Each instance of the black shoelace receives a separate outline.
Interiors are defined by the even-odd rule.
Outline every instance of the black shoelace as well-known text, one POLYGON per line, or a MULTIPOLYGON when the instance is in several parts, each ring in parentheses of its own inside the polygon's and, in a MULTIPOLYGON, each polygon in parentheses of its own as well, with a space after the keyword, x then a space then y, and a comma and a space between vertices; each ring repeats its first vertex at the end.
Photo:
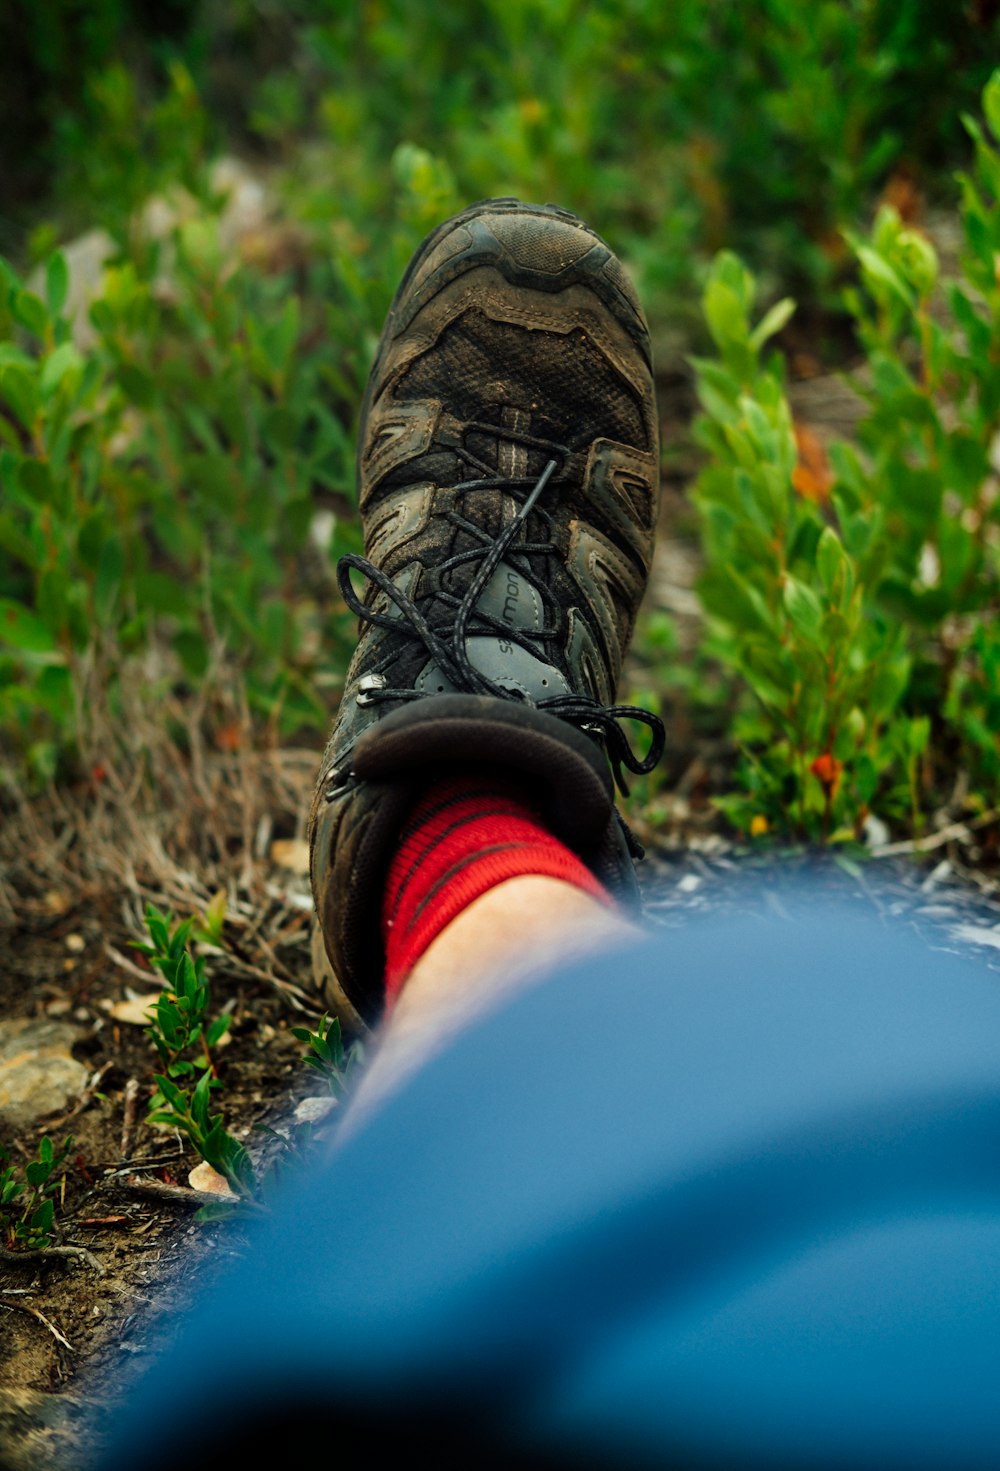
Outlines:
MULTIPOLYGON (((449 521, 472 535, 479 545, 450 557, 439 565, 442 572, 476 559, 480 565, 460 599, 439 590, 439 595, 454 605, 454 618, 440 628, 432 627, 412 599, 368 559, 352 553, 341 557, 336 574, 343 601, 360 619, 420 642, 457 690, 507 699, 522 697, 492 681, 471 663, 466 646, 474 613, 476 633, 494 632, 538 655, 537 644, 554 633, 548 626, 530 633, 512 628, 475 605, 508 549, 512 550, 511 563, 528 576, 521 561, 531 555, 556 551, 552 541, 521 542, 511 546, 533 510, 548 516, 537 504, 560 461, 552 457, 538 478, 497 476, 463 445, 461 455, 484 474, 453 486, 457 490, 496 488, 525 497, 517 514, 494 539, 457 512, 448 512, 449 521), (359 598, 349 579, 354 569, 393 602, 401 617, 376 612, 359 598)), ((635 705, 604 705, 588 696, 573 694, 540 699, 535 706, 585 731, 601 735, 619 791, 629 793, 622 767, 637 775, 649 774, 661 759, 665 744, 664 723, 655 715, 635 705), (636 755, 620 722, 630 720, 647 726, 652 735, 646 755, 636 755)), ((427 698, 427 692, 384 685, 376 674, 363 681, 357 697, 360 704, 427 698)), ((542 445, 566 458, 567 450, 505 427, 501 435, 538 449, 542 445)), ((496 434, 496 426, 469 424, 464 427, 496 434)), ((546 588, 530 578, 547 605, 551 597, 546 588)))

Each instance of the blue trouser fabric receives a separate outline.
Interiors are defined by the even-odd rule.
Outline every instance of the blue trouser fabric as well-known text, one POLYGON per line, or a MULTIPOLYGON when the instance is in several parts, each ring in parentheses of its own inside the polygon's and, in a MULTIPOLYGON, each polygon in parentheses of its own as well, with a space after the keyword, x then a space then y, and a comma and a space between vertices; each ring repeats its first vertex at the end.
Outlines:
POLYGON ((465 1032, 352 1137, 290 1185, 234 1270, 206 1284, 176 1347, 152 1368, 126 1409, 107 1467, 159 1464, 150 1458, 169 1408, 173 1457, 196 1446, 265 1444, 268 1422, 294 1407, 280 1434, 290 1456, 322 1425, 331 1460, 354 1464, 337 1435, 375 1455, 380 1441, 430 1453, 448 1426, 463 1428, 456 1462, 751 1467, 994 1468, 1000 1464, 1000 977, 852 904, 826 902, 807 888, 783 892, 783 917, 708 918, 553 976, 465 1032))

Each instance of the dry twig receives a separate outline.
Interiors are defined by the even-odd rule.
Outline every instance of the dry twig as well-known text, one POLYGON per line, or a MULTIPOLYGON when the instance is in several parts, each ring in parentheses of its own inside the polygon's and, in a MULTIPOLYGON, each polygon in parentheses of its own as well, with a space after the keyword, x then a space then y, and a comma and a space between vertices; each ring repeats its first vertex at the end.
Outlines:
POLYGON ((41 1323, 61 1345, 72 1352, 72 1346, 62 1334, 45 1316, 41 1311, 27 1304, 9 1300, 5 1296, 0 1301, 0 1305, 9 1309, 21 1311, 32 1316, 41 1323))
POLYGON ((882 858, 904 855, 922 855, 954 841, 968 841, 973 831, 986 827, 1000 819, 1000 809, 993 809, 975 818, 955 822, 926 837, 916 838, 882 845, 871 850, 871 857, 882 858))

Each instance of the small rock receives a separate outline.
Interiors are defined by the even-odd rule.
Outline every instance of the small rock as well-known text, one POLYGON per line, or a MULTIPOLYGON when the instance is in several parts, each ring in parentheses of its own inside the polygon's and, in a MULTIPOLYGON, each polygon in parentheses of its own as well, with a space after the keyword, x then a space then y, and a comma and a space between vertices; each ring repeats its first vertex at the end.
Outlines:
POLYGON ((82 953, 86 947, 86 943, 83 937, 76 933, 71 933, 65 937, 65 946, 71 953, 76 954, 82 953))
POLYGON ((21 1018, 0 1022, 0 1116, 7 1125, 14 1128, 27 1127, 45 1115, 64 1111, 86 1085, 88 1069, 71 1056, 70 1049, 80 1036, 77 1029, 60 1020, 21 1018))
POLYGON ((323 1121, 338 1105, 338 1100, 331 1095, 305 1097, 295 1106, 294 1117, 296 1124, 308 1123, 313 1124, 323 1121))
POLYGON ((51 1000, 45 1007, 45 1012, 48 1017, 56 1020, 61 1019, 69 1015, 73 1008, 73 1003, 66 998, 51 1000))

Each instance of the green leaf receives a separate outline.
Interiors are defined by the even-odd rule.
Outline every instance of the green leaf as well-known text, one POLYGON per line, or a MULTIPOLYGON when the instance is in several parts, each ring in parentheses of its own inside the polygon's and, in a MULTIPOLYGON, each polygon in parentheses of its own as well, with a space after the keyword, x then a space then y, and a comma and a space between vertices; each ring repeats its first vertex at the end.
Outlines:
POLYGON ((218 1018, 215 1022, 211 1024, 206 1033, 206 1042, 209 1047, 215 1046, 228 1031, 232 1021, 232 1016, 227 1014, 218 1018))
POLYGON ((0 599, 0 645, 6 644, 28 652, 46 653, 54 650, 56 646, 55 638, 47 625, 25 606, 10 599, 0 599))
POLYGON ((45 396, 50 396, 69 377, 74 374, 82 376, 86 360, 72 342, 63 342, 46 359, 41 370, 40 381, 41 392, 45 396))
POLYGON ((192 630, 185 629, 178 632, 173 638, 173 646, 184 667, 186 673, 194 679, 201 679, 209 667, 210 655, 208 644, 201 634, 192 630))
POLYGON ((168 918, 152 905, 148 905, 145 915, 145 923, 153 943, 157 950, 161 952, 165 950, 168 944, 168 918))
POLYGON ((49 316, 45 305, 39 297, 30 291, 22 289, 13 293, 10 304, 13 315, 18 322, 37 337, 44 338, 49 325, 49 316))
POLYGON ((870 281, 886 288, 886 290, 908 308, 912 308, 914 304, 913 294, 890 263, 870 247, 860 244, 855 249, 863 269, 870 281))
POLYGON ((839 538, 833 529, 827 525, 823 530, 816 548, 816 566, 825 590, 828 594, 832 594, 837 577, 847 566, 847 557, 839 538))
POLYGON ((785 608, 795 628, 807 639, 816 643, 820 636, 823 614, 820 602, 813 590, 799 580, 791 576, 786 576, 782 594, 785 608))
POLYGON ((925 236, 916 231, 905 230, 900 233, 897 248, 898 256, 906 278, 914 287, 921 299, 929 296, 936 282, 938 273, 938 258, 933 246, 925 236))
POLYGON ((148 409, 153 407, 159 398, 156 382, 146 370, 133 363, 120 364, 118 371, 118 380, 127 398, 140 408, 148 409))
POLYGON ((747 336, 747 326, 745 314, 736 293, 719 279, 711 279, 706 288, 703 300, 704 313, 714 340, 718 346, 722 347, 728 344, 745 340, 747 336))
POLYGON ((202 1074, 195 1087, 191 1101, 191 1115, 200 1123, 207 1125, 212 1075, 211 1070, 206 1069, 202 1074))
POLYGON ((796 303, 793 298, 784 298, 771 307, 751 334, 750 341, 754 349, 759 351, 767 341, 781 330, 796 310, 796 303))
POLYGON ((217 1202, 206 1203, 195 1213, 194 1220, 199 1223, 208 1223, 227 1220, 232 1217, 233 1213, 240 1209, 240 1202, 235 1200, 228 1201, 221 1199, 217 1202))
POLYGON ((52 1161, 36 1160, 28 1163, 25 1168, 25 1176, 29 1184, 37 1188, 47 1181, 52 1170, 52 1161))
POLYGON ((54 1203, 51 1199, 47 1199, 35 1210, 31 1217, 30 1223, 32 1231, 47 1238, 51 1236, 54 1219, 54 1203))
POLYGON ((222 937, 227 905, 227 896, 225 888, 220 888, 215 893, 204 911, 202 932, 204 936, 212 942, 218 944, 222 937))
POLYGON ((61 251, 55 251, 46 264, 46 294, 49 310, 53 318, 60 316, 67 300, 69 284, 69 274, 66 260, 61 251))
POLYGON ((982 100, 983 112, 991 132, 995 140, 1000 144, 1000 69, 994 71, 983 89, 982 100))
POLYGON ((175 960, 180 959, 188 942, 194 918, 190 917, 188 919, 177 925, 170 938, 168 949, 170 956, 175 960))
POLYGON ((39 389, 35 377, 26 369, 15 363, 6 363, 0 369, 0 392, 22 425, 29 433, 33 431, 39 405, 39 389))
POLYGON ((179 1118, 177 1114, 171 1110, 153 1108, 146 1116, 146 1120, 150 1125, 159 1124, 172 1128, 176 1128, 188 1133, 187 1128, 183 1118, 179 1118))
POLYGON ((154 1074, 154 1081, 168 1103, 177 1108, 180 1113, 187 1113, 187 1095, 169 1078, 161 1074, 154 1074))

